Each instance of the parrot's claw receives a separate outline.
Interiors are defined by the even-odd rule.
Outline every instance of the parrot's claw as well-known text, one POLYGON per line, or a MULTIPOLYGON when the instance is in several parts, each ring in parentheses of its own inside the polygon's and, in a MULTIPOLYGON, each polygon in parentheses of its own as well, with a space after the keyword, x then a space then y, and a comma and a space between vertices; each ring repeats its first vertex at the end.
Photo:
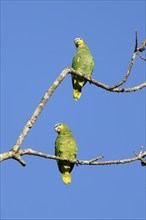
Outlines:
POLYGON ((77 160, 76 158, 76 166, 78 166, 79 162, 78 158, 77 160))
POLYGON ((91 76, 89 77, 91 81, 88 82, 91 84, 92 78, 91 76))

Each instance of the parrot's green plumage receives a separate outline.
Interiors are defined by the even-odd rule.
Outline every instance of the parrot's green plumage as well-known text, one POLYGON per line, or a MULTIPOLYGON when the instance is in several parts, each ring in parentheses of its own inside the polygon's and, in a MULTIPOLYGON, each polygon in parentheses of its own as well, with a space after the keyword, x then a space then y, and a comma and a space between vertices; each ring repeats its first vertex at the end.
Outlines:
MULTIPOLYGON (((55 155, 61 157, 71 159, 73 160, 76 159, 77 151, 77 145, 75 140, 68 126, 64 124, 60 123, 55 125, 55 130, 58 134, 58 137, 56 138, 55 145, 55 155)), ((58 160, 57 162, 59 170, 62 174, 63 183, 68 184, 71 182, 71 176, 70 174, 74 166, 74 164, 67 161, 61 161, 58 160)))
MULTIPOLYGON (((90 77, 93 71, 94 67, 94 61, 89 49, 84 40, 80 38, 76 38, 74 41, 76 48, 77 48, 76 53, 73 59, 72 64, 72 68, 84 74, 89 77, 90 77)), ((72 82, 74 90, 73 95, 74 99, 77 100, 80 98, 81 94, 82 87, 84 86, 87 81, 84 79, 78 76, 72 74, 72 82)))

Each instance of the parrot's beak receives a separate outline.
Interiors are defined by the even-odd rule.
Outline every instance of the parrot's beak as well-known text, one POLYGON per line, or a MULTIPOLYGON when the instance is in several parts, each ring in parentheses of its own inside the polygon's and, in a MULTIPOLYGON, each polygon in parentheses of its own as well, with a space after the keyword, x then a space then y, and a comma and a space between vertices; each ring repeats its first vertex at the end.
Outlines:
POLYGON ((54 128, 57 133, 60 133, 61 130, 60 125, 57 124, 57 126, 56 124, 54 128))
POLYGON ((74 42, 76 46, 77 47, 82 44, 83 40, 80 38, 75 38, 74 42))

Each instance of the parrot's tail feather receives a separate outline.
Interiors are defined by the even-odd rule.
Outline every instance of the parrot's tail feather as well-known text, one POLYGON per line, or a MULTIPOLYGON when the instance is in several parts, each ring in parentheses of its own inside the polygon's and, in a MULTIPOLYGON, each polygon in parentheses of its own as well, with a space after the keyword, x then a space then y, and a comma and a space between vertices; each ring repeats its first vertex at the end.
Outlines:
POLYGON ((73 94, 74 101, 75 99, 76 101, 80 98, 81 94, 81 91, 74 89, 73 94))
POLYGON ((70 184, 71 182, 71 176, 69 172, 64 172, 62 175, 63 182, 66 184, 70 184))

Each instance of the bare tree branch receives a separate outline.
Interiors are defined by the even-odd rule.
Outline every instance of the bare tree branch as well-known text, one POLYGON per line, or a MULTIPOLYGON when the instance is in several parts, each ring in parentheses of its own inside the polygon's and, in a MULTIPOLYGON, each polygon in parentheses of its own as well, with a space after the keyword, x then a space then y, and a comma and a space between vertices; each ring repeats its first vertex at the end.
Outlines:
POLYGON ((12 150, 14 149, 10 150, 11 151, 7 152, 0 154, 0 162, 1 162, 8 159, 12 159, 12 158, 16 160, 20 163, 21 163, 22 166, 25 166, 26 165, 25 161, 21 158, 19 150, 16 152, 12 150))
POLYGON ((141 164, 142 166, 146 166, 146 160, 144 160, 142 159, 143 151, 143 146, 141 146, 139 155, 134 151, 135 156, 138 157, 139 157, 140 161, 141 159, 141 164))
POLYGON ((63 158, 53 155, 47 154, 33 150, 29 148, 30 149, 18 150, 17 153, 13 152, 12 150, 8 152, 0 154, 0 161, 6 160, 12 158, 18 160, 23 166, 27 165, 26 164, 25 162, 23 163, 20 161, 23 159, 19 160, 18 159, 18 156, 20 157, 24 155, 32 155, 42 157, 48 159, 59 160, 64 161, 68 161, 75 164, 80 165, 106 165, 119 164, 123 164, 133 162, 139 160, 144 163, 146 162, 142 159, 145 157, 146 157, 146 151, 142 152, 142 147, 141 149, 139 154, 138 154, 134 152, 135 155, 136 156, 128 159, 113 160, 107 161, 98 162, 96 161, 105 157, 103 156, 99 156, 93 159, 89 160, 78 160, 80 159, 72 160, 67 158, 63 158), (16 154, 18 155, 14 155, 15 154, 16 154))
POLYGON ((88 77, 81 73, 76 71, 70 67, 70 73, 72 73, 81 77, 85 79, 91 83, 108 91, 113 92, 119 92, 117 93, 122 92, 122 93, 125 92, 134 92, 139 90, 145 87, 146 87, 146 82, 143 83, 138 85, 138 86, 130 88, 113 88, 112 90, 112 87, 97 81, 95 79, 88 77))
MULTIPOLYGON (((17 141, 13 147, 13 151, 16 152, 18 151, 26 136, 36 121, 38 117, 43 109, 45 105, 53 93, 60 83, 61 83, 68 73, 75 74, 81 77, 82 77, 91 83, 108 91, 113 92, 133 92, 138 90, 141 89, 146 86, 146 82, 135 87, 131 88, 126 88, 128 89, 122 88, 116 88, 118 87, 127 81, 127 80, 129 76, 135 59, 137 52, 137 41, 138 43, 137 35, 137 31, 136 34, 136 38, 134 54, 132 55, 132 59, 129 67, 125 77, 124 78, 124 79, 117 84, 112 86, 109 86, 99 82, 91 78, 86 76, 83 74, 76 71, 72 68, 71 67, 67 67, 64 69, 45 94, 41 101, 37 107, 29 120, 23 129, 20 135, 19 136, 17 141)), ((145 46, 145 41, 142 45, 142 48, 145 46)), ((138 49, 141 50, 143 50, 142 49, 138 49)))
POLYGON ((114 92, 119 92, 117 93, 122 92, 134 92, 139 90, 145 87, 146 87, 146 82, 143 83, 137 86, 130 88, 116 88, 111 91, 114 92))
POLYGON ((142 43, 142 44, 138 49, 137 47, 137 51, 142 52, 145 50, 146 42, 146 38, 142 43))
MULTIPOLYGON (((137 51, 142 52, 145 50, 146 42, 146 38, 142 43, 142 44, 138 49, 137 47, 137 51)), ((137 53, 139 57, 145 61, 146 61, 146 58, 141 55, 138 53, 137 53)))
POLYGON ((15 144, 12 149, 15 152, 17 152, 19 149, 21 145, 29 131, 32 127, 34 123, 35 123, 37 119, 44 107, 47 102, 55 90, 65 77, 68 73, 69 72, 68 68, 65 68, 54 82, 52 85, 45 94, 41 101, 35 110, 32 116, 23 129, 21 133, 18 138, 17 142, 15 144))
MULTIPOLYGON (((45 105, 52 95, 58 86, 69 73, 74 74, 85 79, 91 83, 108 91, 113 92, 134 92, 146 87, 146 82, 142 83, 141 84, 131 88, 117 88, 126 82, 129 76, 135 60, 137 53, 139 56, 138 51, 141 52, 145 50, 146 42, 146 40, 143 41, 141 46, 139 48, 138 45, 138 36, 136 31, 135 49, 127 72, 124 78, 118 83, 112 86, 109 86, 100 82, 99 82, 92 78, 86 76, 82 73, 76 71, 72 68, 70 67, 66 67, 57 78, 48 90, 33 113, 31 117, 24 127, 12 149, 8 152, 7 152, 0 154, 0 161, 6 160, 12 158, 16 160, 24 166, 26 165, 25 161, 21 158, 22 155, 27 154, 39 156, 52 159, 64 160, 68 160, 69 159, 59 158, 53 155, 50 155, 35 151, 31 149, 20 150, 20 147, 24 140, 26 136, 36 121, 38 117, 42 111, 45 105)), ((108 161, 102 162, 98 162, 96 161, 104 157, 100 156, 91 160, 87 161, 76 160, 74 161, 68 161, 78 164, 83 164, 102 165, 126 163, 131 162, 137 160, 141 160, 141 161, 144 166, 146 162, 141 159, 145 156, 146 152, 144 152, 141 156, 139 155, 134 158, 123 160, 108 161)))

